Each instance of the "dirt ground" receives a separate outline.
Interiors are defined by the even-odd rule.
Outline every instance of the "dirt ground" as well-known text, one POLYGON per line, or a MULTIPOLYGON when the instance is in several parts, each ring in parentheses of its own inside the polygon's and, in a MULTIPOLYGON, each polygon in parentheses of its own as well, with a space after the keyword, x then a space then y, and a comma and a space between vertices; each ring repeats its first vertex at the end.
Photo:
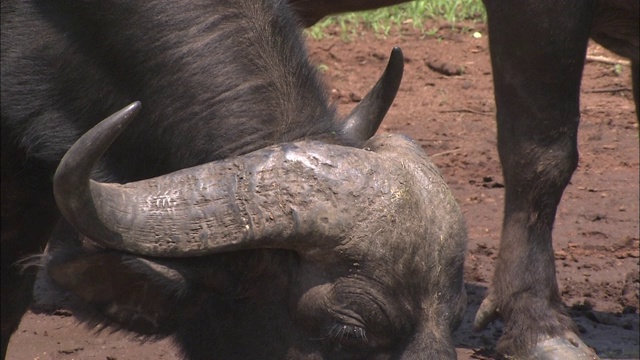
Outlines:
MULTIPOLYGON (((495 357, 493 347, 501 332, 501 324, 497 322, 478 334, 471 330, 472 319, 489 286, 498 248, 503 202, 503 183, 496 149, 495 110, 485 25, 470 25, 453 29, 443 24, 434 35, 426 36, 408 28, 386 38, 364 33, 347 41, 337 36, 321 40, 309 40, 311 56, 324 74, 341 113, 347 113, 367 92, 382 71, 393 46, 401 46, 406 57, 405 76, 397 98, 380 131, 407 134, 420 143, 445 176, 467 219, 470 240, 465 275, 469 301, 465 319, 455 336, 459 359, 491 359, 495 357), (432 69, 439 66, 461 75, 445 75, 432 69), (471 35, 475 32, 482 34, 480 39, 471 35)), ((631 92, 630 67, 589 60, 586 66, 582 89, 579 166, 565 194, 558 212, 554 235, 557 273, 563 298, 585 341, 604 358, 627 359, 639 357, 638 275, 639 267, 639 171, 638 129, 631 92)), ((45 311, 35 304, 22 322, 9 347, 8 359, 98 359, 107 360, 138 359, 178 359, 177 352, 169 340, 140 343, 123 334, 95 333, 77 325, 68 310, 45 311)), ((616 58, 593 43, 588 50, 590 55, 616 58)), ((428 24, 427 29, 438 28, 438 24, 428 24)))

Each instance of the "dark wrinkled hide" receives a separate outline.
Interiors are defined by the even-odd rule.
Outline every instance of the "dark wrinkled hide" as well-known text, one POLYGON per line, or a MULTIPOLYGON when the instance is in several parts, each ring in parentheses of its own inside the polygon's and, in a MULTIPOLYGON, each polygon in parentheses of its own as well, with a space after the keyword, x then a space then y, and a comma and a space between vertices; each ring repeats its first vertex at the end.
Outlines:
POLYGON ((237 1, 191 2, 189 6, 175 2, 156 2, 132 3, 59 1, 55 2, 3 1, 2 6, 2 282, 2 331, 3 345, 17 325, 31 295, 17 289, 31 289, 33 276, 21 277, 14 263, 23 256, 41 251, 58 216, 52 199, 50 181, 59 160, 76 138, 100 120, 134 99, 145 102, 145 110, 136 123, 107 156, 96 176, 102 180, 122 181, 154 176, 200 163, 250 151, 278 142, 332 132, 334 111, 327 106, 326 97, 314 71, 308 63, 301 38, 290 16, 273 16, 288 11, 280 4, 254 2, 241 7, 237 1))
MULTIPOLYGON (((505 179, 505 211, 501 241, 491 294, 483 304, 476 319, 476 326, 482 327, 498 315, 505 321, 505 333, 499 344, 499 350, 504 353, 523 357, 536 351, 534 344, 548 337, 573 337, 566 332, 574 331, 563 309, 556 280, 552 242, 552 231, 557 205, 578 161, 577 132, 579 117, 579 90, 588 37, 632 61, 633 93, 640 120, 639 20, 640 2, 633 0, 559 1, 501 1, 485 0, 488 16, 491 53, 496 99, 499 151, 505 179)), ((361 0, 326 1, 309 3, 303 0, 290 0, 307 26, 327 15, 345 10, 361 10, 404 2, 396 0, 365 1, 361 0)), ((581 356, 570 352, 555 354, 559 359, 581 356)))
POLYGON ((41 251, 58 216, 51 193, 51 178, 59 160, 75 139, 100 120, 134 99, 145 102, 143 114, 106 157, 96 177, 104 180, 123 181, 149 177, 208 161, 246 152, 278 142, 332 133, 334 111, 327 106, 326 97, 313 69, 307 62, 302 40, 291 17, 274 15, 288 12, 281 4, 254 2, 241 6, 238 1, 192 2, 187 6, 177 2, 148 2, 138 3, 57 1, 53 2, 2 1, 2 320, 3 353, 10 334, 15 328, 29 301, 31 288, 34 276, 19 276, 15 262, 23 256, 41 251))
MULTIPOLYGON (((308 63, 298 23, 286 5, 277 0, 191 1, 187 4, 169 1, 120 2, 116 1, 85 2, 2 1, 2 11, 2 297, 2 358, 7 344, 30 300, 33 273, 19 274, 18 259, 41 250, 60 216, 51 195, 51 179, 58 163, 70 146, 97 122, 137 99, 145 105, 139 116, 107 152, 93 173, 94 179, 106 182, 128 182, 144 179, 215 160, 245 154, 270 145, 308 138, 355 147, 361 143, 341 127, 312 66, 308 63)), ((59 244, 47 269, 62 286, 75 292, 82 317, 91 324, 126 329, 149 337, 173 335, 188 359, 274 358, 309 359, 372 358, 452 358, 455 354, 449 332, 458 325, 465 303, 461 276, 466 239, 462 218, 441 177, 429 164, 424 166, 440 200, 427 210, 437 226, 421 226, 419 236, 401 236, 383 215, 374 225, 397 237, 379 235, 382 248, 365 247, 352 258, 346 246, 322 255, 275 249, 249 250, 188 259, 151 259, 97 247, 88 241, 82 249, 70 243, 59 244), (446 211, 433 211, 446 204, 446 211)), ((391 137, 385 150, 407 145, 409 153, 421 158, 421 148, 391 137)), ((375 127, 352 126, 358 132, 375 131, 375 127)), ((408 207, 405 214, 428 212, 408 207)), ((382 104, 379 111, 385 112, 390 104, 382 104)), ((393 158, 393 164, 402 164, 401 158, 393 158)))

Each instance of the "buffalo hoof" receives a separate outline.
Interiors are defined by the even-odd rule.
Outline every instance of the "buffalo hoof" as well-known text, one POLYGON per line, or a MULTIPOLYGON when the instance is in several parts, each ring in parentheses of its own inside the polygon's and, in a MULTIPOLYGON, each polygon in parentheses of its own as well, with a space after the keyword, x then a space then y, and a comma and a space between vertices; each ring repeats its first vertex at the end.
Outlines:
POLYGON ((491 294, 482 301, 482 302, 477 312, 475 317, 473 326, 474 330, 479 331, 483 329, 490 323, 494 321, 499 316, 498 311, 496 304, 491 294))
MULTIPOLYGON (((563 336, 550 338, 546 337, 533 346, 525 355, 521 355, 515 356, 506 354, 502 355, 507 359, 530 360, 598 360, 599 358, 594 351, 590 348, 573 332, 568 332, 563 336)), ((499 317, 499 311, 493 298, 489 295, 481 304, 476 314, 474 321, 474 329, 477 331, 481 330, 494 320, 499 317)))
POLYGON ((585 344, 577 335, 572 332, 568 332, 564 336, 544 339, 536 344, 527 355, 521 356, 513 356, 505 355, 505 359, 532 360, 600 360, 594 351, 585 344))

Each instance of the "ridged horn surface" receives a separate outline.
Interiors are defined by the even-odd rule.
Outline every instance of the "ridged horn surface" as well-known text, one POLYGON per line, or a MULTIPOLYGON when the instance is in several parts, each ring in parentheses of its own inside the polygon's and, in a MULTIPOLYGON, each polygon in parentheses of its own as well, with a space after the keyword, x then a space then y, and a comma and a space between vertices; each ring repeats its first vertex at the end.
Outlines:
POLYGON ((418 201, 408 195, 421 185, 414 184, 404 165, 422 161, 424 154, 420 148, 408 140, 397 136, 371 142, 383 153, 311 141, 276 145, 241 156, 213 162, 179 171, 155 178, 126 184, 107 184, 90 180, 91 169, 126 124, 138 110, 139 104, 135 103, 110 117, 85 134, 69 151, 61 163, 54 179, 55 195, 62 213, 84 235, 107 247, 143 255, 167 257, 183 257, 254 248, 281 248, 303 251, 325 247, 332 248, 351 237, 360 237, 387 225, 388 218, 399 216, 395 205, 418 201), (404 146, 407 153, 394 156, 407 163, 387 159, 383 152, 400 152, 404 146), (354 233, 354 223, 361 229, 354 233))

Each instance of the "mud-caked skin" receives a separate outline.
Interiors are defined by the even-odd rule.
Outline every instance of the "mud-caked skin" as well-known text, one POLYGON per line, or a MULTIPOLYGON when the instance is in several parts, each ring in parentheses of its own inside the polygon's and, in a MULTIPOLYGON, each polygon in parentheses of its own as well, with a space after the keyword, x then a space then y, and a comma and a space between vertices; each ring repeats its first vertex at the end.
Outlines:
MULTIPOLYGON (((552 243, 552 230, 558 204, 578 162, 577 133, 579 118, 579 91, 588 38, 592 38, 607 48, 631 60, 633 89, 636 109, 640 111, 640 41, 640 2, 632 0, 560 1, 504 1, 484 0, 488 16, 489 40, 493 72, 497 114, 498 146, 505 182, 505 209, 500 248, 490 293, 477 314, 476 325, 479 329, 499 316, 505 321, 505 332, 498 344, 498 350, 506 355, 534 359, 582 359, 596 357, 578 338, 572 325, 563 308, 556 279, 552 243)), ((309 2, 301 0, 289 0, 305 25, 309 26, 326 15, 343 11, 362 10, 405 2, 400 0, 350 0, 309 2)))
POLYGON ((187 359, 403 359, 456 357, 450 335, 465 308, 462 274, 466 235, 461 215, 444 182, 417 144, 397 136, 372 138, 398 90, 403 66, 401 50, 394 49, 381 79, 347 118, 339 119, 313 66, 309 64, 298 20, 286 2, 277 0, 167 1, 8 1, 2 1, 1 97, 2 133, 2 355, 30 300, 34 272, 21 272, 20 259, 42 250, 56 224, 68 235, 56 242, 46 268, 52 279, 75 295, 75 312, 91 325, 109 325, 146 336, 173 336, 187 359))

